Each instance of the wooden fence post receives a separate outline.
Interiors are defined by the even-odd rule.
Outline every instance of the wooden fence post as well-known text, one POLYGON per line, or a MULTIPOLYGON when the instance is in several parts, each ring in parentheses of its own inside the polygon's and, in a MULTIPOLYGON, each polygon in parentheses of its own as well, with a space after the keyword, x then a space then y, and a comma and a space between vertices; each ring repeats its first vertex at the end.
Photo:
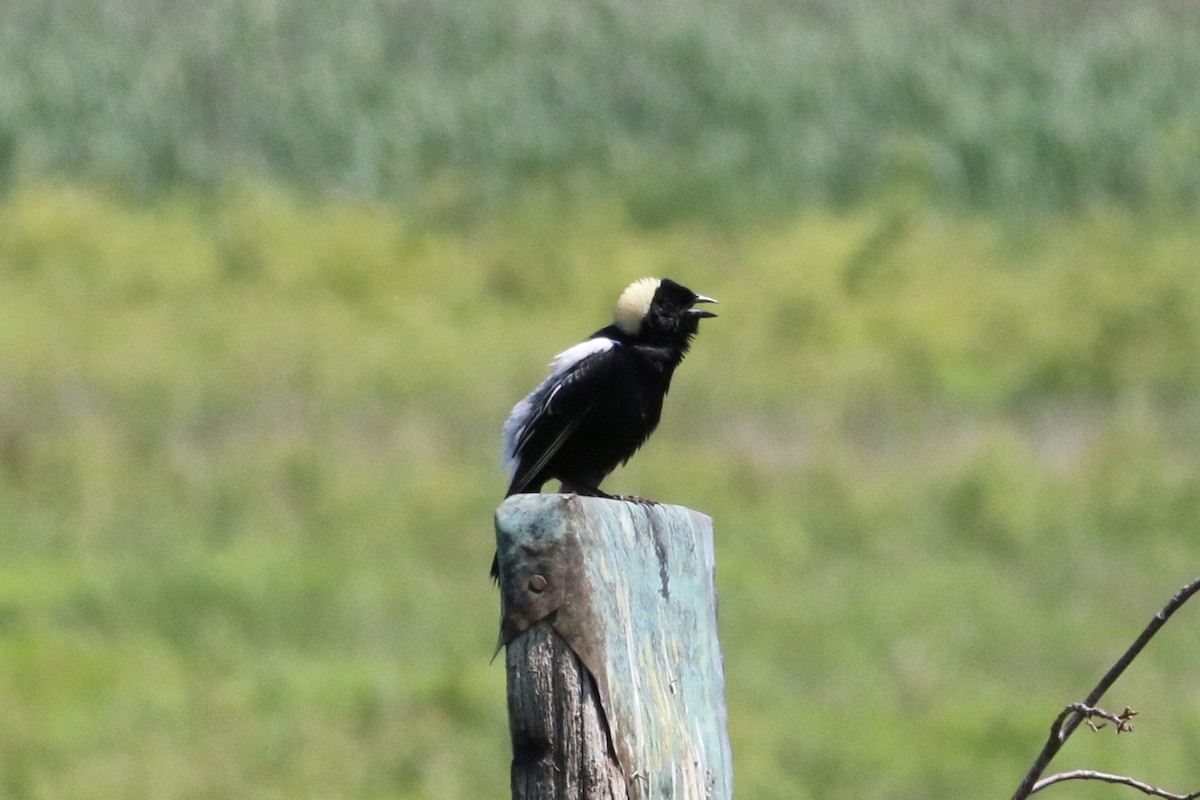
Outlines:
POLYGON ((711 519, 687 508, 565 495, 510 496, 496 511, 496 529, 501 579, 501 645, 507 645, 508 702, 513 751, 511 782, 513 800, 728 800, 732 795, 732 760, 728 741, 722 659, 716 631, 715 563, 711 519))

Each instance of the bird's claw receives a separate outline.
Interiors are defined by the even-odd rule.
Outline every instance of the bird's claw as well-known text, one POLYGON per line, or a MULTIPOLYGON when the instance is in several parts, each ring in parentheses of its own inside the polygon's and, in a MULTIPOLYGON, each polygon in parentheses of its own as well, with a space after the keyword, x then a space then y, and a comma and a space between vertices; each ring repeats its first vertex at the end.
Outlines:
POLYGON ((616 495, 611 498, 613 499, 633 503, 647 507, 653 507, 659 505, 658 501, 633 495, 616 495))

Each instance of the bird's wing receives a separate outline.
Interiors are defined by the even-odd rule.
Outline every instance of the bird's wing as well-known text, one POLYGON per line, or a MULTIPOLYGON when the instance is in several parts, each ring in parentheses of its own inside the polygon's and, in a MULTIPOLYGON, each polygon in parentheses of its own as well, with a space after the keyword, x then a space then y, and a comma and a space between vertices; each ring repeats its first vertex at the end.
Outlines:
POLYGON ((548 413, 546 419, 557 423, 549 441, 539 442, 541 446, 537 448, 536 458, 528 462, 522 461, 510 484, 509 493, 516 493, 526 489, 533 477, 539 473, 546 464, 558 451, 570 435, 578 426, 590 409, 590 405, 581 412, 570 417, 548 413))
POLYGON ((503 443, 505 460, 514 471, 509 494, 522 491, 558 451, 592 409, 596 387, 606 384, 609 375, 617 366, 611 352, 618 343, 606 337, 595 337, 563 352, 553 362, 550 376, 514 408, 504 427, 503 443))

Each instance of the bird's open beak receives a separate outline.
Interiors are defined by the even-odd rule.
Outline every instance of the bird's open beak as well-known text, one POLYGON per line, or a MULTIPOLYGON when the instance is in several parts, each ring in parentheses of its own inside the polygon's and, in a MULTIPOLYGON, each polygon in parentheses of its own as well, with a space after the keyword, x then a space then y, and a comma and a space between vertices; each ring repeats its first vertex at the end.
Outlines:
MULTIPOLYGON (((693 308, 688 311, 689 314, 699 318, 710 318, 718 316, 715 313, 705 310, 693 308)), ((693 305, 700 303, 719 303, 716 299, 698 294, 693 301, 693 305)))

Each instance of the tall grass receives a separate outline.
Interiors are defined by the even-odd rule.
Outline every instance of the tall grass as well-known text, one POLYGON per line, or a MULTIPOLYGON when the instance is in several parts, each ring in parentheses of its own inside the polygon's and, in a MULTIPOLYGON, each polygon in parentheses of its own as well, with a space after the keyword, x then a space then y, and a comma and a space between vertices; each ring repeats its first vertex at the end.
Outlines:
MULTIPOLYGON (((486 664, 495 637, 495 594, 487 582, 491 513, 503 490, 496 444, 498 423, 554 353, 605 322, 615 293, 631 278, 666 273, 722 300, 721 317, 707 326, 676 380, 660 433, 607 487, 701 508, 716 518, 729 707, 739 795, 756 798, 1005 796, 1025 769, 1057 708, 1080 695, 1172 591, 1195 572, 1200 493, 1200 299, 1194 273, 1200 227, 1188 221, 1102 211, 1025 227, 928 211, 816 212, 735 232, 682 223, 647 231, 631 224, 619 200, 572 208, 535 192, 471 231, 449 229, 391 204, 306 199, 249 185, 217 194, 176 192, 153 206, 126 202, 105 191, 43 185, 12 192, 0 205, 0 652, 0 795, 11 798, 336 797, 467 798, 502 795, 508 768, 502 669, 486 664)), ((1079 738, 1071 759, 1184 789, 1198 785, 1195 638, 1184 615, 1145 655, 1111 699, 1142 711, 1135 736, 1079 738)))
POLYGON ((83 175, 149 194, 175 186, 212 187, 250 175, 302 189, 433 203, 457 213, 503 206, 532 181, 550 181, 585 196, 597 185, 620 187, 619 198, 643 224, 689 217, 746 217, 807 204, 843 205, 899 189, 916 190, 942 204, 994 209, 1195 204, 1200 193, 1200 12, 1193 3, 985 3, 978 0, 911 0, 893 3, 763 0, 738 3, 520 0, 502 3, 219 0, 198 5, 159 0, 7 0, 0 35, 0 177, 9 186, 53 175, 83 175))

